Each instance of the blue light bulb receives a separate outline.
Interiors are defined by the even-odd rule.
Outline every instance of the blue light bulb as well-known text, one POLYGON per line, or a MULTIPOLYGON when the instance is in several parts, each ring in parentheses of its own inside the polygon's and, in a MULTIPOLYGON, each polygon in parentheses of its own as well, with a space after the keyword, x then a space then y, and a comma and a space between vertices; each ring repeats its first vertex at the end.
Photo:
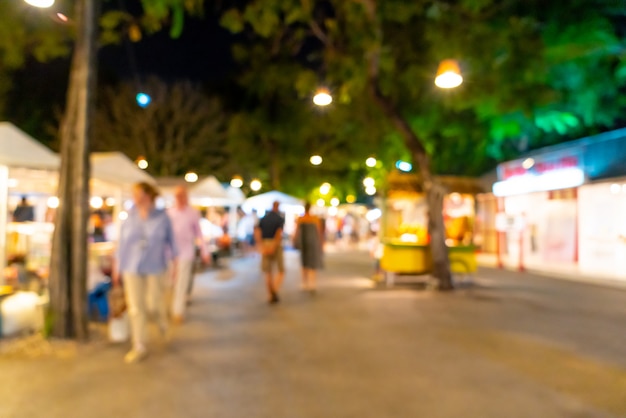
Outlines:
POLYGON ((404 172, 410 172, 412 169, 412 164, 404 161, 397 161, 396 163, 396 167, 400 170, 404 172))
POLYGON ((150 103, 152 98, 148 95, 144 93, 138 93, 136 97, 136 100, 139 106, 143 108, 147 107, 150 103))

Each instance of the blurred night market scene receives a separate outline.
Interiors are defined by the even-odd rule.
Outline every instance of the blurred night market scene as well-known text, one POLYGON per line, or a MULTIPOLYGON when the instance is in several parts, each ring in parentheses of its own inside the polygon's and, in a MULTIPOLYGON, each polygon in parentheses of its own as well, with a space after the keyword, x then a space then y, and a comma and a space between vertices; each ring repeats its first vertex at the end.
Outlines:
POLYGON ((585 417, 626 418, 626 55, 626 2, 611 0, 579 0, 572 2, 469 0, 218 0, 5 0, 0 3, 0 417, 225 417, 229 418, 406 417, 585 417))

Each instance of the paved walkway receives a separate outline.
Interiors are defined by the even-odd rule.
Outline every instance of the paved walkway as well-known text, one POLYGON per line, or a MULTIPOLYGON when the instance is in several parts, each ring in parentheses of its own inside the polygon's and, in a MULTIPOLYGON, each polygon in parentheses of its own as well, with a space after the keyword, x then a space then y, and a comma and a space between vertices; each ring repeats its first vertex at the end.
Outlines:
POLYGON ((280 306, 267 306, 256 260, 236 260, 229 269, 208 273, 198 278, 195 299, 188 322, 178 329, 169 346, 154 342, 151 355, 144 363, 128 366, 121 361, 127 346, 96 342, 63 356, 30 358, 18 355, 0 357, 0 418, 104 417, 273 417, 430 417, 524 418, 531 417, 626 417, 626 313, 611 306, 626 306, 626 292, 530 277, 506 276, 494 270, 482 270, 476 286, 446 294, 406 287, 375 289, 367 278, 372 266, 364 253, 329 253, 317 297, 299 292, 296 254, 290 253, 288 276, 280 306), (608 301, 603 309, 593 310, 593 300, 608 301), (596 296, 576 306, 590 292, 596 296))

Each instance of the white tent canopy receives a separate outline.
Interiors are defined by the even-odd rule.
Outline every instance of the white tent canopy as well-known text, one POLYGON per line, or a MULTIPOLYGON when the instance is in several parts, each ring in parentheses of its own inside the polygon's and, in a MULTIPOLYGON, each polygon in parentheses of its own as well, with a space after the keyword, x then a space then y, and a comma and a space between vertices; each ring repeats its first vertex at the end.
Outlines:
POLYGON ((191 195, 191 199, 193 203, 202 206, 224 207, 231 206, 239 206, 245 201, 245 197, 241 190, 237 188, 230 187, 225 189, 226 197, 203 197, 199 194, 195 194, 192 190, 191 195))
POLYGON ((42 169, 58 169, 60 165, 60 158, 52 151, 30 136, 25 133, 9 122, 0 122, 0 165, 11 167, 42 169))
POLYGON ((136 164, 129 158, 121 152, 96 152, 90 154, 91 162, 91 178, 125 187, 130 187, 136 183, 143 182, 154 184, 155 180, 148 174, 144 171, 138 168, 136 164))
POLYGON ((228 196, 226 190, 217 179, 213 176, 208 176, 190 188, 190 194, 193 196, 215 198, 227 198, 228 196))
POLYGON ((305 204, 303 201, 297 198, 278 191, 271 191, 266 193, 261 194, 248 198, 243 205, 244 210, 249 211, 253 209, 264 211, 271 209, 273 202, 278 201, 282 206, 301 207, 305 204))

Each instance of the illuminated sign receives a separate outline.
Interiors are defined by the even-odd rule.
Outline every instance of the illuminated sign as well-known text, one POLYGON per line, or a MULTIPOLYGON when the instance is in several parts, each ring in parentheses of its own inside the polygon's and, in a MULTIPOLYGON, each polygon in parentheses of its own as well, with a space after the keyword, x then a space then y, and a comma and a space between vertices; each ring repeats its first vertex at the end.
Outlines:
POLYGON ((498 177, 502 180, 507 180, 512 178, 531 174, 540 175, 555 171, 572 168, 581 168, 582 165, 579 157, 574 155, 568 155, 566 156, 560 156, 549 158, 543 158, 539 157, 533 158, 527 158, 523 160, 517 160, 501 164, 498 168, 498 177))
POLYGON ((585 174, 580 168, 574 167, 567 167, 547 171, 542 174, 535 174, 529 173, 512 177, 510 179, 498 182, 493 185, 493 194, 500 197, 531 193, 535 192, 556 190, 577 187, 585 183, 585 174))

